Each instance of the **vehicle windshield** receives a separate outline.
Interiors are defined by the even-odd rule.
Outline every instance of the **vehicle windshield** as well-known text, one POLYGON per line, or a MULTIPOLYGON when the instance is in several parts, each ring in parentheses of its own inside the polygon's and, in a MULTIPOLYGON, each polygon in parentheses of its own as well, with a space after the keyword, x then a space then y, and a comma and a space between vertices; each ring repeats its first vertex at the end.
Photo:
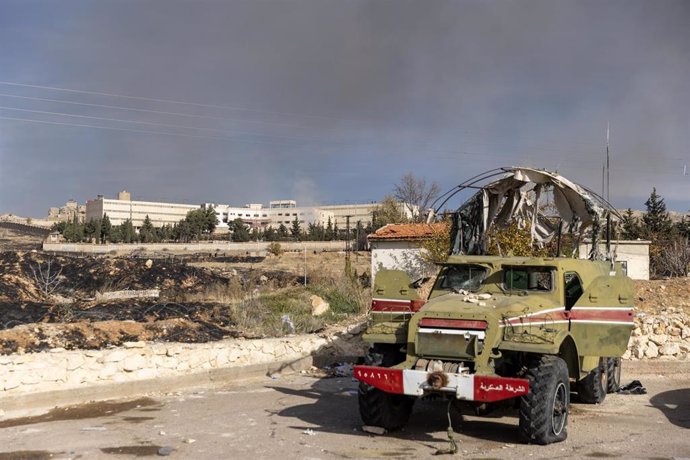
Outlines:
POLYGON ((512 291, 514 290, 525 291, 553 291, 553 268, 540 266, 536 267, 522 266, 510 266, 503 268, 504 274, 504 289, 512 291))
POLYGON ((485 266, 464 264, 462 265, 452 265, 446 266, 440 271, 437 288, 454 291, 465 290, 471 291, 479 289, 487 275, 488 271, 485 266))

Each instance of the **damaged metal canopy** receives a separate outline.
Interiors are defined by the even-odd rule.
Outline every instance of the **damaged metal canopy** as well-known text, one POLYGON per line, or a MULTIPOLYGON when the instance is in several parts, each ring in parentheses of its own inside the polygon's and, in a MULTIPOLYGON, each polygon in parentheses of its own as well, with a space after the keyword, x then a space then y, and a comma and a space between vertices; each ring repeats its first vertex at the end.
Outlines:
POLYGON ((571 181, 557 173, 525 167, 497 168, 474 177, 445 194, 439 209, 454 195, 465 189, 479 189, 476 193, 459 208, 454 215, 451 237, 453 254, 486 254, 488 228, 494 227, 503 228, 515 222, 522 228, 530 228, 533 241, 540 245, 549 242, 560 230, 576 235, 580 240, 585 230, 592 228, 592 238, 595 239, 601 227, 601 222, 609 218, 619 219, 620 215, 608 202, 592 191, 571 181), (485 185, 481 184, 499 177, 485 185))

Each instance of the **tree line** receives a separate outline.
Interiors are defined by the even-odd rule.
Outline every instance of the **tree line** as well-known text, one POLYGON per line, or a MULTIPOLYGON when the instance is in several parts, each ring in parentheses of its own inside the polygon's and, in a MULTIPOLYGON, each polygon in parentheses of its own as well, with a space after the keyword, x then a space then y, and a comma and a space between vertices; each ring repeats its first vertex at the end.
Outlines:
POLYGON ((654 187, 649 197, 645 203, 645 210, 641 217, 636 217, 634 212, 629 208, 625 212, 620 223, 620 232, 622 239, 631 240, 641 239, 650 241, 650 272, 653 277, 668 276, 687 276, 690 263, 690 246, 688 242, 690 238, 690 216, 684 216, 678 221, 674 222, 669 215, 663 198, 659 195, 654 187))
POLYGON ((112 243, 146 243, 169 242, 183 242, 198 241, 209 237, 218 224, 217 217, 213 208, 202 208, 195 210, 189 211, 184 219, 173 225, 168 224, 156 228, 147 214, 138 233, 130 218, 118 225, 113 225, 108 215, 104 214, 103 218, 92 219, 84 223, 80 222, 76 214, 70 221, 57 223, 52 228, 57 231, 69 242, 94 242, 99 244, 112 243))
MULTIPOLYGON (((68 221, 54 224, 52 229, 57 231, 69 242, 91 242, 99 244, 112 243, 132 243, 187 242, 214 239, 218 239, 219 235, 212 235, 219 222, 213 208, 202 208, 188 212, 185 218, 173 225, 167 224, 156 228, 147 214, 146 218, 137 232, 130 218, 118 225, 113 225, 107 213, 100 219, 92 219, 85 223, 79 222, 77 215, 68 221)), ((326 225, 308 222, 305 229, 297 217, 289 227, 281 223, 276 229, 271 226, 264 229, 253 227, 239 218, 229 223, 229 233, 222 238, 237 242, 262 241, 333 241, 359 238, 366 244, 366 235, 373 230, 371 225, 365 227, 359 220, 349 230, 340 228, 329 218, 326 225)))

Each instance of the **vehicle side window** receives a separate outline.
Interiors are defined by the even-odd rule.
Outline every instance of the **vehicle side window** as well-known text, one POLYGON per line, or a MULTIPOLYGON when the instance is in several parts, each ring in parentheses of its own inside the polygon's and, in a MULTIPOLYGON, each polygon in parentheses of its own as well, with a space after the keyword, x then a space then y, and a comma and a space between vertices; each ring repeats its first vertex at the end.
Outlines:
POLYGON ((568 272, 564 274, 565 305, 567 310, 571 309, 583 293, 582 283, 577 273, 573 272, 568 272))
POLYGON ((553 290, 553 281, 552 268, 548 267, 522 267, 504 267, 504 287, 509 290, 530 291, 549 291, 553 290))

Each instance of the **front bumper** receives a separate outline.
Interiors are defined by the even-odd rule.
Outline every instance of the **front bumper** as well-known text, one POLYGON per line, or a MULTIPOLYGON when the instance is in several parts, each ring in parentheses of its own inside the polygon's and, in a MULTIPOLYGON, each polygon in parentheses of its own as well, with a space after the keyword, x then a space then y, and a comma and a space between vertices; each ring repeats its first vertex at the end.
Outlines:
POLYGON ((402 394, 419 397, 431 393, 440 393, 454 394, 457 399, 484 402, 494 402, 525 395, 529 392, 529 384, 527 379, 479 375, 464 373, 446 373, 447 381, 446 386, 435 390, 428 381, 429 373, 423 370, 399 369, 359 365, 354 367, 354 376, 357 380, 375 387, 387 393, 402 394))

